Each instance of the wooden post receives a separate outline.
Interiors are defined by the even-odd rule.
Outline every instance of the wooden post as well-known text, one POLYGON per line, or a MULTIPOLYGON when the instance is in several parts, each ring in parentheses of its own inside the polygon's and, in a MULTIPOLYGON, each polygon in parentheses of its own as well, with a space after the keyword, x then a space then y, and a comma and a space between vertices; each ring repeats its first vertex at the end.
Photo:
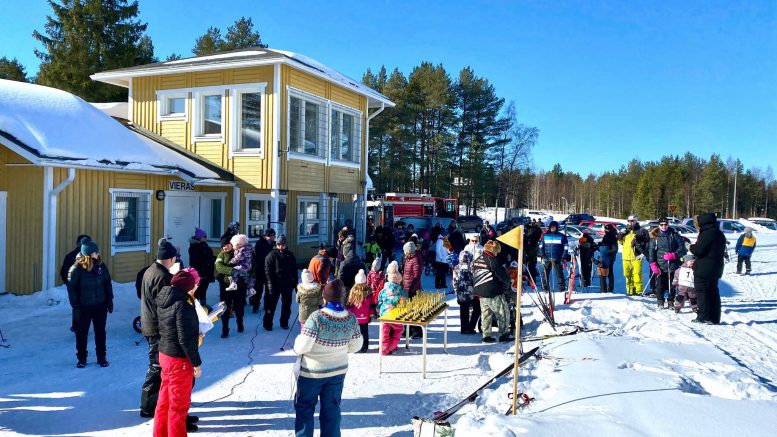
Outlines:
POLYGON ((512 405, 512 415, 517 415, 518 386, 521 337, 521 296, 522 288, 523 258, 523 246, 524 226, 519 226, 518 247, 518 261, 519 265, 518 270, 516 293, 516 306, 515 310, 516 314, 515 329, 514 362, 513 394, 512 405))

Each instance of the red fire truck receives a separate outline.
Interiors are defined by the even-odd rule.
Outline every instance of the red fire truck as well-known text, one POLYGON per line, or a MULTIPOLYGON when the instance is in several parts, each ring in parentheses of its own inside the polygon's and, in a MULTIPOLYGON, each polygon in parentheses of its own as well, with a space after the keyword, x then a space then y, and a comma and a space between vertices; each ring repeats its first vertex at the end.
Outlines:
POLYGON ((368 217, 371 217, 376 225, 392 225, 396 221, 406 217, 439 217, 458 218, 458 200, 454 198, 435 197, 427 194, 403 193, 386 193, 382 199, 368 202, 368 217))

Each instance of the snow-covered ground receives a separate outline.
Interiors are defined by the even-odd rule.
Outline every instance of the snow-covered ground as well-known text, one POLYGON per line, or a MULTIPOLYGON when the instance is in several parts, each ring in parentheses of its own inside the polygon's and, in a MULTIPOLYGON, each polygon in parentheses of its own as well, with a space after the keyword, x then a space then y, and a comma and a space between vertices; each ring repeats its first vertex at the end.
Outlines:
MULTIPOLYGON (((720 326, 698 326, 690 322, 694 316, 687 307, 680 314, 655 310, 652 300, 624 296, 620 263, 616 263, 616 295, 577 292, 572 305, 558 305, 557 320, 601 331, 526 343, 525 347, 540 345, 541 360, 530 360, 520 373, 521 390, 537 399, 517 417, 504 416, 510 404, 511 378, 503 378, 484 391, 479 399, 451 418, 457 436, 570 435, 633 436, 658 435, 774 435, 777 418, 777 234, 759 234, 751 276, 734 276, 735 262, 728 263, 720 285, 723 302, 723 320, 720 326)), ((26 297, 0 296, 0 328, 10 347, 0 349, 0 435, 151 435, 152 421, 138 417, 140 390, 146 367, 146 345, 130 326, 140 307, 132 284, 116 284, 116 311, 108 318, 108 368, 97 367, 91 343, 87 368, 75 369, 75 336, 68 330, 70 313, 65 291, 60 287, 26 297)), ((411 435, 410 421, 413 415, 429 416, 455 403, 511 361, 508 344, 482 345, 478 336, 459 335, 456 299, 450 299, 448 353, 442 350, 442 319, 433 325, 430 337, 427 380, 421 377, 421 359, 418 341, 383 360, 383 374, 378 374, 377 324, 371 325, 371 354, 351 356, 342 406, 344 435, 374 436, 411 435)), ((263 331, 258 315, 247 314, 247 332, 220 339, 216 332, 207 336, 201 349, 204 371, 194 390, 192 412, 200 416, 200 435, 293 435, 292 377, 293 353, 280 350, 288 330, 263 331)), ((544 335, 553 331, 525 297, 523 311, 525 319, 524 336, 544 335)), ((433 278, 424 276, 424 284, 430 286, 433 278)))

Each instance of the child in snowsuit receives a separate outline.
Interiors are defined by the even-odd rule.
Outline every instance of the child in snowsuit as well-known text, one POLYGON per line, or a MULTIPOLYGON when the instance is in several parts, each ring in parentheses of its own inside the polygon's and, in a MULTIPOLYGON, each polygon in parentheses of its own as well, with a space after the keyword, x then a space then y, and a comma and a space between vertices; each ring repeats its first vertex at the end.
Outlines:
POLYGON ((346 310, 352 313, 356 317, 363 340, 362 347, 357 353, 364 353, 368 351, 369 341, 369 331, 368 327, 371 318, 370 313, 370 304, 372 301, 372 292, 367 284, 367 277, 364 272, 364 270, 360 270, 355 277, 355 284, 350 290, 346 304, 346 310))
POLYGON ((377 309, 378 296, 381 290, 383 289, 385 281, 385 276, 380 267, 382 263, 382 259, 380 256, 372 262, 371 269, 367 276, 367 284, 371 291, 371 305, 370 303, 371 314, 377 315, 377 309))
MULTIPOLYGON (((398 305, 400 301, 407 298, 407 296, 402 286, 402 276, 399 272, 397 261, 392 261, 387 268, 387 276, 388 280, 379 294, 378 301, 378 315, 382 316, 387 313, 398 305)), ((398 348, 404 328, 403 325, 391 323, 383 323, 382 335, 381 354, 388 355, 398 348)))
POLYGON ((675 312, 679 313, 683 306, 685 300, 689 300, 692 311, 697 312, 697 303, 694 285, 694 272, 693 270, 695 259, 694 255, 688 254, 683 259, 684 262, 681 267, 674 272, 674 276, 672 280, 672 287, 676 287, 677 291, 674 307, 675 312))
POLYGON ((459 262, 453 272, 453 286, 460 308, 460 329, 462 334, 476 334, 475 329, 481 312, 480 308, 479 301, 473 293, 474 279, 471 271, 472 255, 466 251, 462 251, 459 255, 459 262))
POLYGON ((237 290, 239 277, 244 277, 249 296, 253 296, 256 292, 254 287, 255 283, 255 278, 251 275, 253 251, 253 247, 248 241, 246 235, 242 234, 237 234, 231 238, 230 242, 234 249, 234 255, 228 263, 233 269, 232 274, 228 276, 229 286, 225 289, 228 291, 237 290))
POLYGON ((297 285, 297 289, 296 300, 299 305, 299 324, 304 325, 310 315, 315 311, 321 308, 324 304, 324 300, 322 294, 321 284, 315 281, 313 273, 307 269, 303 269, 301 276, 302 282, 297 285))
POLYGON ((750 275, 751 269, 751 257, 756 247, 756 240, 753 235, 753 231, 750 227, 746 227, 744 233, 739 238, 736 245, 736 252, 738 256, 736 273, 741 274, 743 262, 746 269, 744 275, 750 275))

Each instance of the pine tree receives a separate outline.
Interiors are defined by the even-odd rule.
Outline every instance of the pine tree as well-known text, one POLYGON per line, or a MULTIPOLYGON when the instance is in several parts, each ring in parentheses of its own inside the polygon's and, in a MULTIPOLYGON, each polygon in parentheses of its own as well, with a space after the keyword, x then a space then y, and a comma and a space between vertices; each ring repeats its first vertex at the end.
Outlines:
POLYGON ((47 16, 44 33, 34 31, 32 36, 43 44, 44 50, 34 52, 42 61, 36 83, 69 91, 89 101, 101 102, 127 100, 127 89, 92 81, 89 76, 97 72, 153 62, 153 43, 144 35, 147 25, 138 20, 138 1, 116 0, 61 0, 61 4, 52 0, 48 0, 54 14, 47 16))
POLYGON ((6 57, 2 57, 0 60, 0 79, 4 79, 23 82, 27 82, 29 81, 26 74, 24 66, 15 58, 10 60, 6 57))
POLYGON ((221 30, 216 27, 209 27, 205 34, 198 38, 192 51, 197 56, 203 56, 223 52, 239 49, 256 47, 263 48, 268 46, 262 42, 259 32, 254 30, 254 26, 251 18, 240 17, 233 25, 228 27, 226 36, 222 37, 221 30))

